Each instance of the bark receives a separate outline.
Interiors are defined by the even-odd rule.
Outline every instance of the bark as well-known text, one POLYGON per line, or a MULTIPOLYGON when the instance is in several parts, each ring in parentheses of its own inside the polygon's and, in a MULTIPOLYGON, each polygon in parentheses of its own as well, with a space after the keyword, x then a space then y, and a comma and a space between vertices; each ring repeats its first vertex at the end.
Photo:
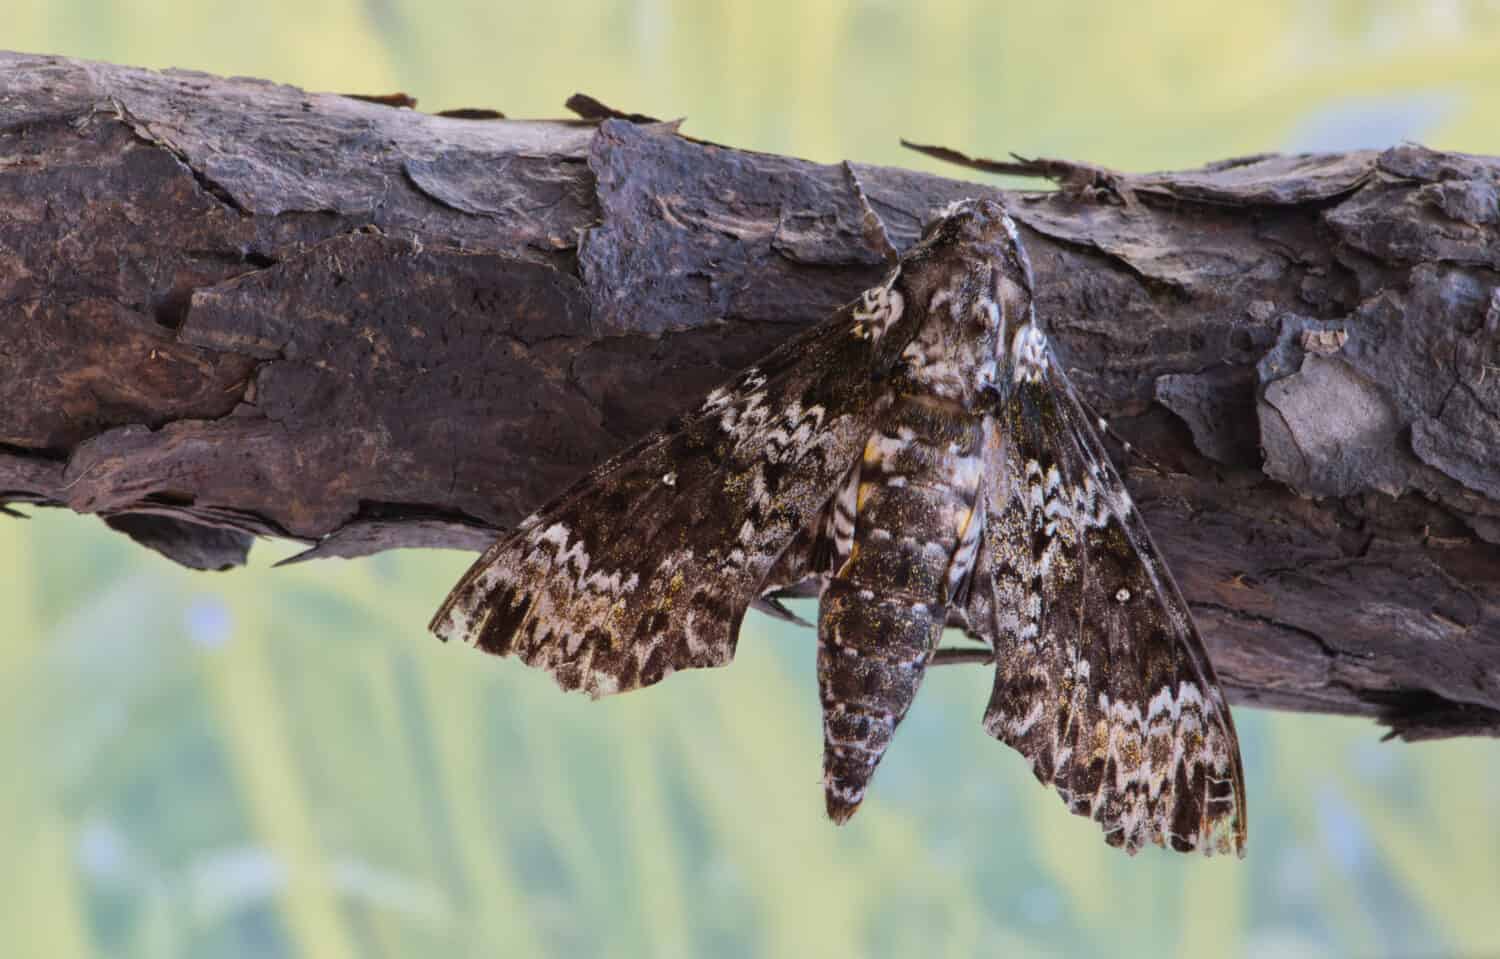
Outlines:
POLYGON ((1017 192, 888 167, 821 164, 700 143, 668 125, 576 98, 579 120, 507 121, 486 110, 426 116, 399 96, 376 102, 255 81, 0 53, 0 499, 92 512, 142 544, 198 569, 234 567, 261 534, 306 542, 301 559, 419 546, 477 549, 575 477, 882 276, 887 253, 871 207, 898 249, 909 245, 933 210, 961 196, 1002 196, 1024 228, 1055 346, 1083 393, 1164 470, 1131 460, 1130 485, 1194 610, 1231 697, 1245 704, 1379 716, 1410 738, 1500 730, 1500 160, 1403 146, 1383 152, 1242 158, 1183 172, 1135 176, 1057 160, 990 165, 1059 181, 1056 192, 1017 192))

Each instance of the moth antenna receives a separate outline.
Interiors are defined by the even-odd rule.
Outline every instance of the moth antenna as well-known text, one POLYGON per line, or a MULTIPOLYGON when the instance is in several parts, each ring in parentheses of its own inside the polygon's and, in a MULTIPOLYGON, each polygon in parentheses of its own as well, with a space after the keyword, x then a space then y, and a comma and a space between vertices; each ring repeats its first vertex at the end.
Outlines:
POLYGON ((1084 413, 1092 420, 1092 426, 1100 433, 1108 436, 1117 442, 1128 456, 1140 459, 1159 475, 1165 478, 1173 474, 1152 457, 1136 446, 1117 431, 1106 417, 1101 414, 1084 398, 1074 389, 1074 397, 1083 409, 1084 413))
POLYGON ((1127 456, 1138 458, 1160 476, 1166 478, 1172 476, 1171 472, 1155 459, 1133 444, 1116 430, 1104 416, 1095 415, 1095 425, 1101 432, 1115 440, 1120 445, 1127 456))

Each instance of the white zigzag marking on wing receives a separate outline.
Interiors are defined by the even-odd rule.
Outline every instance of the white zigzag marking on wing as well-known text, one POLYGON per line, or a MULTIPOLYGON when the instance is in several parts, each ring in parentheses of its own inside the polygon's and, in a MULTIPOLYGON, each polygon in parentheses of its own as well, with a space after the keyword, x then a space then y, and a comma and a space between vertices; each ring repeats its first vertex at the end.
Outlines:
POLYGON ((853 323, 850 330, 854 336, 876 342, 899 320, 904 312, 904 296, 893 287, 899 273, 893 273, 883 285, 865 291, 861 298, 861 308, 856 308, 852 313, 853 323))
POLYGON ((1019 327, 1012 341, 1011 355, 1012 375, 1014 383, 1029 382, 1033 383, 1042 381, 1047 363, 1047 339, 1035 322, 1034 320, 1019 327))

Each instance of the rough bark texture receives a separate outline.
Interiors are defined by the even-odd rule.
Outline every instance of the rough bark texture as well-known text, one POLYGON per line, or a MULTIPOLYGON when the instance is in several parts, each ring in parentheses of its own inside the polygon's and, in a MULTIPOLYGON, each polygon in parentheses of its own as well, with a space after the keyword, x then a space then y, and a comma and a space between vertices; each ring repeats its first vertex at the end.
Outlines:
MULTIPOLYGON (((533 122, 442 116, 256 81, 0 53, 0 499, 91 511, 139 542, 198 569, 236 566, 257 534, 305 541, 309 556, 353 556, 406 545, 477 549, 569 481, 883 275, 885 250, 866 218, 856 179, 901 249, 937 206, 998 189, 893 168, 820 164, 699 143, 665 125, 578 99, 585 120, 533 122)), ((1182 173, 1137 176, 1052 161, 992 165, 1060 180, 1057 193, 1002 193, 1024 228, 1056 347, 1081 390, 1167 472, 1131 468, 1136 497, 1192 604, 1231 695, 1242 703, 1380 716, 1409 738, 1500 731, 1500 161, 1404 146, 1381 153, 1241 158, 1182 173)))

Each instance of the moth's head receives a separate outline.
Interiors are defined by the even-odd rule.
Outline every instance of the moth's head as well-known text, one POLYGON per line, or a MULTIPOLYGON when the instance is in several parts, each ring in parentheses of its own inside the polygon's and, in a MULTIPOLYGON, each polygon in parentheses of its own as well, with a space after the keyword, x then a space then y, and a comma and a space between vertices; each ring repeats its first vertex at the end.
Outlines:
POLYGON ((1011 383, 1009 345, 1017 329, 1033 317, 1033 273, 1015 224, 1001 203, 987 199, 971 199, 950 204, 925 230, 922 238, 904 260, 902 270, 909 303, 926 311, 920 331, 903 354, 913 381, 934 393, 975 409, 998 390, 1002 395, 1011 383))

